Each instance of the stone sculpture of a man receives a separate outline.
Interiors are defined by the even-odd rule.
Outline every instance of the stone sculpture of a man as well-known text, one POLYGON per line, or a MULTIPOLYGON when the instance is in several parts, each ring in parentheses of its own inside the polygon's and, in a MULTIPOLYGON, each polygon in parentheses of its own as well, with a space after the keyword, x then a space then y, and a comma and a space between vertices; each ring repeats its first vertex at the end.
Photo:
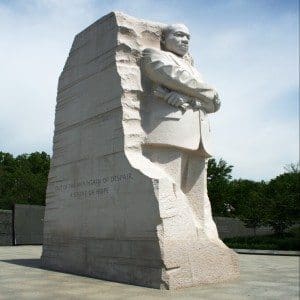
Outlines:
POLYGON ((145 89, 148 89, 148 94, 152 96, 145 99, 144 128, 147 133, 146 142, 144 146, 144 155, 166 172, 186 195, 193 210, 199 230, 203 230, 212 238, 217 237, 217 232, 211 217, 211 211, 206 189, 206 159, 211 156, 211 150, 209 144, 209 135, 210 131, 207 114, 215 112, 219 109, 220 103, 217 92, 203 81, 202 77, 192 64, 188 51, 190 35, 188 28, 182 24, 176 24, 166 27, 163 31, 161 44, 162 50, 147 48, 143 51, 142 67, 145 78, 145 89), (207 223, 211 224, 206 228, 202 227, 207 223))
POLYGON ((210 155, 208 114, 217 111, 220 105, 216 91, 203 82, 200 74, 192 65, 188 50, 190 33, 184 25, 174 25, 165 28, 163 24, 138 19, 116 12, 112 12, 89 26, 75 37, 58 85, 53 152, 47 190, 42 261, 44 267, 55 270, 148 287, 174 289, 208 283, 215 283, 237 278, 239 273, 237 255, 219 239, 212 217, 206 186, 206 161, 210 155))

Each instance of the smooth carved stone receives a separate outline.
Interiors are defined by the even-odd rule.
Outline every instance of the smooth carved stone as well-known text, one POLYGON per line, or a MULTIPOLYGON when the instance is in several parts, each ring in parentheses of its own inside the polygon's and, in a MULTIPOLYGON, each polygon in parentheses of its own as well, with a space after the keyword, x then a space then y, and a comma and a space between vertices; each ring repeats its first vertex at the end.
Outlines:
POLYGON ((211 154, 208 139, 209 133, 208 114, 218 110, 220 103, 216 91, 201 80, 201 76, 192 65, 187 49, 188 32, 185 26, 179 25, 161 32, 165 25, 136 19, 120 13, 111 13, 97 21, 75 37, 69 56, 59 80, 53 144, 53 153, 47 191, 42 262, 46 268, 148 287, 173 289, 207 283, 215 283, 237 278, 239 274, 237 255, 225 246, 219 238, 212 216, 206 185, 206 160, 211 154))

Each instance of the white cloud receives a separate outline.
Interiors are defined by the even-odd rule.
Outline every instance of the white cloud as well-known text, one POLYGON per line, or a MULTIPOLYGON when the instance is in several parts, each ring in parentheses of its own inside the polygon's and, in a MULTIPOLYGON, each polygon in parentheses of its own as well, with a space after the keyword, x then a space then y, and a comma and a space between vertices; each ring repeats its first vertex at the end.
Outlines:
MULTIPOLYGON (((199 17, 187 6, 178 1, 100 1, 43 1, 14 2, 16 7, 0 4, 0 47, 2 54, 0 58, 1 105, 0 118, 0 140, 1 150, 16 154, 43 150, 51 153, 57 80, 68 54, 74 35, 83 29, 98 18, 112 10, 120 10, 141 18, 170 23, 175 22, 186 22, 192 33, 192 52, 198 67, 209 82, 217 87, 223 101, 222 110, 212 117, 213 137, 217 157, 222 157, 234 166, 234 176, 239 177, 261 179, 267 179, 275 176, 283 170, 283 166, 298 159, 298 132, 297 119, 294 113, 290 118, 287 113, 269 109, 276 106, 284 97, 289 110, 297 109, 288 95, 298 87, 298 51, 297 28, 297 17, 292 11, 273 18, 261 17, 261 21, 249 22, 241 20, 227 22, 229 17, 222 14, 223 10, 216 4, 212 7, 196 6, 195 10, 199 10, 199 17)), ((226 7, 243 9, 245 1, 231 1, 226 7)))

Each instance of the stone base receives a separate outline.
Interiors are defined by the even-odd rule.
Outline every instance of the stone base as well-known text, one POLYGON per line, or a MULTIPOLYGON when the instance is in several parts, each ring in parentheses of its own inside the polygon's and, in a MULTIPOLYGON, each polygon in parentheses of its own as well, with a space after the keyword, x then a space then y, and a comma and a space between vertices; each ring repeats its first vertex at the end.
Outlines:
MULTIPOLYGON (((127 208, 120 214, 117 207, 112 206, 110 210, 110 218, 114 219, 115 233, 109 236, 109 232, 114 228, 99 215, 93 218, 93 212, 99 210, 101 203, 94 203, 94 208, 84 210, 89 220, 96 225, 91 237, 91 225, 85 224, 85 215, 81 213, 81 219, 76 216, 76 208, 71 212, 72 207, 60 208, 60 215, 65 215, 67 219, 56 219, 56 226, 46 226, 45 239, 43 249, 42 264, 45 268, 113 281, 160 289, 175 289, 203 284, 217 283, 238 278, 239 274, 239 267, 237 254, 227 247, 219 240, 210 213, 203 219, 202 223, 198 223, 185 195, 168 179, 153 180, 133 171, 132 176, 134 180, 123 187, 127 208), (133 213, 139 206, 150 209, 141 215, 133 213), (136 183, 140 190, 134 194, 133 186, 136 183), (84 228, 85 234, 80 236, 80 228, 84 228), (66 233, 66 226, 72 231, 66 233), (64 223, 60 228, 58 222, 64 223)), ((48 210, 48 220, 51 215, 48 210)), ((114 198, 110 198, 110 203, 114 198)))
POLYGON ((159 244, 158 241, 135 241, 87 240, 83 241, 65 241, 61 245, 57 242, 53 250, 50 246, 44 247, 44 253, 50 253, 60 248, 63 251, 53 257, 42 255, 42 266, 48 269, 112 281, 125 283, 152 288, 163 289, 175 289, 206 284, 217 283, 235 279, 239 277, 239 267, 238 258, 236 253, 219 244, 212 243, 206 240, 190 241, 170 241, 168 244, 176 261, 180 256, 180 266, 174 267, 166 268, 166 264, 170 263, 170 257, 163 261, 158 261, 157 258, 160 254, 159 244))
MULTIPOLYGON (((179 266, 173 268, 165 269, 163 278, 165 279, 165 283, 168 289, 176 289, 185 287, 196 286, 202 284, 220 283, 225 281, 237 279, 239 276, 239 263, 237 254, 220 243, 221 244, 214 243, 204 239, 193 241, 185 241, 177 242, 176 246, 181 245, 185 249, 177 249, 176 254, 181 255, 182 259, 179 266)), ((175 246, 174 242, 173 247, 175 246)))

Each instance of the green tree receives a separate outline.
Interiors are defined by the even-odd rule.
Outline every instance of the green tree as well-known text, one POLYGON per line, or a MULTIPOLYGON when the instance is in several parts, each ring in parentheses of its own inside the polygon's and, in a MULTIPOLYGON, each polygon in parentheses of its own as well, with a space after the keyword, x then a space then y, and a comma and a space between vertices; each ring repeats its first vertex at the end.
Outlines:
POLYGON ((232 177, 231 174, 233 166, 228 164, 225 160, 221 159, 217 162, 214 158, 208 160, 207 178, 208 192, 209 197, 211 202, 213 214, 215 215, 227 215, 230 213, 226 210, 231 204, 231 196, 230 181, 232 177))
POLYGON ((44 205, 45 201, 46 188, 50 162, 50 157, 45 152, 19 155, 15 159, 11 154, 0 152, 0 208, 5 209, 11 209, 14 203, 23 204, 31 204, 44 205))
POLYGON ((299 163, 293 164, 295 163, 290 163, 292 164, 289 164, 284 167, 285 173, 296 173, 296 174, 300 172, 300 165, 299 163))
POLYGON ((11 201, 9 194, 9 192, 13 189, 14 185, 14 178, 15 166, 16 166, 14 157, 10 154, 8 153, 0 152, 0 209, 11 209, 12 206, 11 201))
POLYGON ((247 180, 240 179, 238 180, 234 180, 231 182, 232 200, 232 204, 235 208, 235 212, 238 217, 244 222, 246 227, 253 228, 255 236, 257 228, 258 228, 264 224, 265 216, 265 207, 266 199, 265 194, 266 184, 264 181, 258 182, 247 180))
POLYGON ((266 223, 272 227, 276 235, 282 235, 290 226, 294 224, 297 219, 299 219, 300 211, 299 203, 300 195, 299 186, 300 178, 300 174, 299 169, 290 169, 288 173, 285 173, 278 176, 270 181, 267 188, 267 196, 269 200, 266 207, 267 214, 266 219, 266 223))

